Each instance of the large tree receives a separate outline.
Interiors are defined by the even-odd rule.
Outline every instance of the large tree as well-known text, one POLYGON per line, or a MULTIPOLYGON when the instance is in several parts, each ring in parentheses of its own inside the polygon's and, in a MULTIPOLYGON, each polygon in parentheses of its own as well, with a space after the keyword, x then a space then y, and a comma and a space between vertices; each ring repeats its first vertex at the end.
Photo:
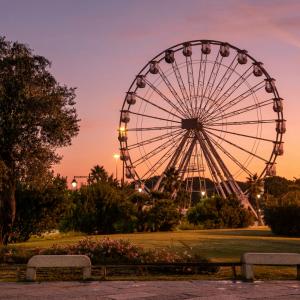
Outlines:
POLYGON ((76 136, 79 130, 78 119, 75 108, 75 89, 59 84, 49 71, 50 63, 46 58, 35 54, 28 46, 17 42, 9 42, 4 37, 0 37, 0 243, 6 244, 14 222, 16 211, 15 191, 17 182, 29 184, 40 184, 44 176, 54 163, 58 162, 61 158, 56 152, 57 148, 70 145, 72 137, 76 136))

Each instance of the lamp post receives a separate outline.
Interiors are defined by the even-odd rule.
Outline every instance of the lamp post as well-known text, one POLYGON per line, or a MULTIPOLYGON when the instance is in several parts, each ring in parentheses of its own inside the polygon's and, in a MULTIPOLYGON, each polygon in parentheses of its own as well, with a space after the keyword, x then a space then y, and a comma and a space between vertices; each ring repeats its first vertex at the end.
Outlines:
POLYGON ((118 161, 120 157, 120 155, 118 154, 114 154, 113 156, 115 160, 115 164, 116 174, 116 180, 118 180, 118 161))
POLYGON ((258 225, 264 225, 264 224, 261 213, 260 204, 260 200, 262 196, 262 194, 258 193, 256 196, 256 205, 257 209, 258 221, 258 225))
POLYGON ((77 180, 76 181, 76 177, 78 179, 79 178, 83 178, 88 179, 88 185, 90 181, 89 178, 90 180, 90 175, 86 176, 74 176, 72 181, 71 184, 73 189, 76 189, 78 184, 77 180))

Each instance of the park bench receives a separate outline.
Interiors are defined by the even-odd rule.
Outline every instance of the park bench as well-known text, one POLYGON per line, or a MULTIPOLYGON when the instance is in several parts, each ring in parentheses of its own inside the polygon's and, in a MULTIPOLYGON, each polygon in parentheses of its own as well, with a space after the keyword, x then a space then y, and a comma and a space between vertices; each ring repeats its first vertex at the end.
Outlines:
POLYGON ((300 280, 300 253, 244 253, 241 258, 242 268, 242 276, 247 280, 254 280, 253 265, 278 266, 289 266, 293 265, 297 266, 297 279, 300 280))
POLYGON ((26 276, 26 280, 32 281, 36 281, 36 270, 39 268, 50 268, 67 267, 82 268, 83 272, 83 279, 87 279, 91 277, 91 262, 88 256, 84 255, 38 255, 31 257, 27 264, 26 276))

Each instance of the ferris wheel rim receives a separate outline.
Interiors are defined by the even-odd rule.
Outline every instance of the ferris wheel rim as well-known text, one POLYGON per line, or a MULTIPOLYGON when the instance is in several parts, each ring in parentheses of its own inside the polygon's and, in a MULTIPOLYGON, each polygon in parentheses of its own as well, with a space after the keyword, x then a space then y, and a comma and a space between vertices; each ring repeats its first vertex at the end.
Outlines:
MULTIPOLYGON (((144 66, 137 75, 148 75, 149 70, 143 74, 147 67, 149 67, 150 62, 157 59, 161 56, 168 50, 174 50, 175 53, 183 49, 185 43, 191 43, 191 46, 195 46, 200 45, 206 42, 215 45, 220 45, 224 44, 224 42, 219 41, 215 40, 207 40, 203 39, 201 40, 193 40, 182 43, 177 44, 168 48, 164 50, 158 54, 144 66)), ((278 155, 272 151, 267 163, 265 164, 274 164, 278 155)), ((272 142, 276 143, 283 143, 283 133, 278 133, 277 131, 275 141, 272 142)), ((127 92, 127 93, 132 91, 136 92, 138 88, 132 89, 136 81, 135 77, 127 92)), ((271 79, 271 77, 264 67, 262 65, 261 69, 263 73, 267 79, 271 79)), ((246 51, 246 55, 254 64, 259 62, 254 58, 246 51)), ((282 110, 277 113, 277 120, 284 120, 283 114, 282 110)), ((274 94, 275 98, 280 98, 278 91, 276 86, 275 86, 272 93, 274 94)), ((242 51, 241 49, 229 43, 225 43, 226 44, 231 48, 237 51, 242 51)), ((265 176, 267 165, 266 165, 258 177, 261 178, 265 176)), ((121 112, 123 111, 126 104, 126 99, 124 99, 121 112)), ((119 126, 122 126, 123 123, 120 116, 119 126)), ((130 157, 129 159, 129 167, 133 165, 130 157)), ((158 61, 159 63, 163 60, 162 56, 158 61)), ((139 174, 135 174, 136 178, 137 176, 140 181, 139 174)), ((128 150, 128 145, 126 140, 126 147, 128 150)), ((122 148, 122 143, 120 143, 120 144, 122 148)), ((127 167, 127 162, 125 162, 125 163, 127 167)), ((127 127, 127 124, 124 125, 127 127)))

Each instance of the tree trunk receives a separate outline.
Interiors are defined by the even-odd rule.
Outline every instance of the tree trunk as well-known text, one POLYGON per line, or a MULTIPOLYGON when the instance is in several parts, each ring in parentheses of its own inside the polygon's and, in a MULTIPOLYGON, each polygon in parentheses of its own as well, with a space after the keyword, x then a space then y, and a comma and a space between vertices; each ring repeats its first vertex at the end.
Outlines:
POLYGON ((15 219, 16 211, 16 200, 15 196, 16 188, 14 181, 14 178, 10 178, 8 177, 4 182, 3 187, 1 192, 0 190, 0 244, 7 245, 9 240, 9 237, 12 232, 12 227, 15 219))

